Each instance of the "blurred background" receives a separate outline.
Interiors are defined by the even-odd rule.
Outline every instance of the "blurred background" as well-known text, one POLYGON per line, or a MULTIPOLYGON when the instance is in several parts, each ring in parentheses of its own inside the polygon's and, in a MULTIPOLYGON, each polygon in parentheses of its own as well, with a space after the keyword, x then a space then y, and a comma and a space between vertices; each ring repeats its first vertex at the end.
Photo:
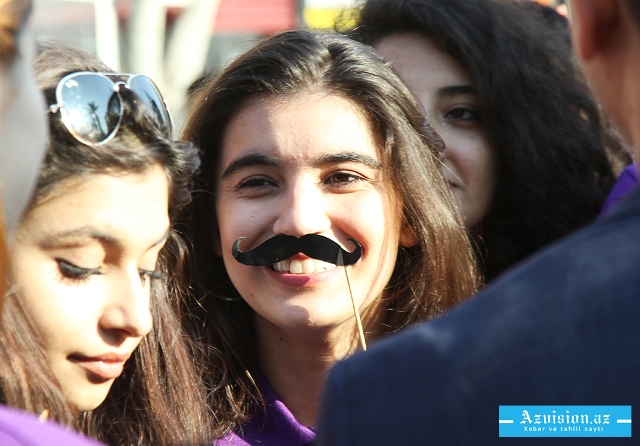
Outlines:
MULTIPOLYGON (((261 37, 278 31, 300 27, 319 28, 333 28, 336 19, 348 21, 351 13, 362 0, 34 0, 32 27, 35 37, 62 40, 73 43, 92 52, 117 71, 146 74, 156 82, 170 105, 178 132, 187 110, 190 90, 205 73, 217 72, 261 37)), ((538 0, 542 3, 556 5, 562 0, 538 0)))
POLYGON ((96 54, 116 71, 146 74, 157 83, 170 106, 179 131, 188 105, 189 90, 203 74, 217 71, 263 36, 282 30, 299 27, 330 28, 339 14, 354 7, 358 0, 34 0, 32 30, 36 38, 58 39, 73 43, 96 54))

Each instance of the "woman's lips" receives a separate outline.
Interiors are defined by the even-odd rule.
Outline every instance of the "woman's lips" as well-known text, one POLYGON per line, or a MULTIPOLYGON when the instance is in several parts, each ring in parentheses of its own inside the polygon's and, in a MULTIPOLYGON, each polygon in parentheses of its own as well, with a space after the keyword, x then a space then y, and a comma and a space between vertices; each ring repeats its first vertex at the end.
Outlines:
POLYGON ((269 275, 279 282, 285 285, 298 288, 299 287, 314 286, 332 280, 333 278, 343 267, 335 267, 326 270, 316 271, 309 273, 292 273, 288 271, 277 271, 271 267, 262 267, 269 275))
POLYGON ((88 357, 80 355, 73 355, 69 356, 69 360, 83 368, 92 376, 104 380, 109 380, 117 378, 122 374, 125 362, 128 358, 128 356, 114 354, 115 355, 108 355, 92 357, 88 357))

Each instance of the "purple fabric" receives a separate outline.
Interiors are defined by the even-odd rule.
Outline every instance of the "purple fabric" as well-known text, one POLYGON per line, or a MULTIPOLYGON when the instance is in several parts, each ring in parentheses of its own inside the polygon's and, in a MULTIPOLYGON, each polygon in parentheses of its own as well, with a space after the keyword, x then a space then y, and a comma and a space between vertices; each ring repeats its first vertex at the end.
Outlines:
POLYGON ((256 373, 256 379, 267 404, 266 411, 260 410, 247 424, 242 426, 235 432, 229 434, 223 438, 212 443, 216 446, 244 446, 248 445, 271 446, 303 446, 311 444, 315 440, 316 434, 312 428, 301 425, 277 396, 265 377, 260 373, 256 373))
POLYGON ((625 197, 638 185, 638 174, 637 165, 633 163, 623 170, 620 175, 614 186, 610 192, 602 207, 599 218, 603 217, 625 197))
POLYGON ((5 446, 38 446, 42 445, 53 446, 98 446, 102 444, 91 440, 81 437, 75 432, 66 430, 65 428, 52 422, 41 422, 33 415, 18 411, 4 406, 0 406, 0 445, 5 446))

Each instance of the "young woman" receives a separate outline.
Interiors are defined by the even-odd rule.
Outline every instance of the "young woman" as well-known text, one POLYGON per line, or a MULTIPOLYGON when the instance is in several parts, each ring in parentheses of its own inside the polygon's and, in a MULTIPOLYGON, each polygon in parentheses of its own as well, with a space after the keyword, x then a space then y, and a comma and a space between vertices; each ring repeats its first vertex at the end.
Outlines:
POLYGON ((50 135, 49 145, 32 200, 18 226, 12 248, 11 292, 6 299, 0 338, 4 356, 13 359, 2 363, 1 396, 6 404, 48 416, 110 444, 206 444, 212 438, 200 378, 192 358, 192 346, 181 332, 178 308, 181 297, 180 272, 184 254, 183 245, 172 223, 190 198, 191 176, 200 163, 193 145, 172 141, 170 117, 160 94, 148 77, 114 73, 86 54, 58 44, 43 45, 34 65, 38 83, 47 100, 50 135))
POLYGON ((383 57, 390 61, 420 102, 428 121, 445 142, 445 176, 456 198, 467 227, 474 238, 485 280, 490 281, 507 268, 537 250, 596 218, 607 195, 628 157, 605 121, 574 60, 564 18, 552 11, 548 17, 527 2, 480 0, 368 0, 361 9, 357 25, 350 34, 355 39, 374 46, 383 57))
POLYGON ((357 351, 360 344, 354 306, 361 312, 364 336, 367 342, 439 314, 474 292, 477 284, 472 252, 440 170, 440 148, 406 87, 390 68, 369 48, 337 34, 291 31, 265 39, 202 88, 186 125, 184 138, 199 144, 203 153, 190 228, 195 251, 195 276, 199 291, 200 328, 213 349, 208 368, 213 409, 222 433, 231 431, 217 444, 309 444, 314 437, 313 427, 325 376, 334 362, 357 351))

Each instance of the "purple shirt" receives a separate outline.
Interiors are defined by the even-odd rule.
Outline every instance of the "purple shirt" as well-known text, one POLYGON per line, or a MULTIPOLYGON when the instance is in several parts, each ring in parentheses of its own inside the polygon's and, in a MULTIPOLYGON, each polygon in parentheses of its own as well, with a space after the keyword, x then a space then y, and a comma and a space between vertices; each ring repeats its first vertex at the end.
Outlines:
POLYGON ((638 185, 638 176, 637 165, 633 163, 623 170, 620 175, 605 201, 600 212, 599 218, 604 217, 611 209, 617 205, 620 200, 621 200, 638 185))
POLYGON ((248 445, 271 446, 302 446, 309 445, 316 438, 316 433, 312 428, 301 425, 277 396, 265 377, 260 373, 256 373, 256 379, 266 403, 266 410, 259 409, 249 422, 223 438, 212 443, 216 446, 244 446, 248 445))
POLYGON ((43 445, 50 446, 100 446, 101 444, 92 440, 86 439, 80 436, 76 432, 68 430, 62 426, 52 422, 41 422, 32 414, 25 413, 5 406, 0 406, 0 445, 5 446, 39 446, 43 445))

